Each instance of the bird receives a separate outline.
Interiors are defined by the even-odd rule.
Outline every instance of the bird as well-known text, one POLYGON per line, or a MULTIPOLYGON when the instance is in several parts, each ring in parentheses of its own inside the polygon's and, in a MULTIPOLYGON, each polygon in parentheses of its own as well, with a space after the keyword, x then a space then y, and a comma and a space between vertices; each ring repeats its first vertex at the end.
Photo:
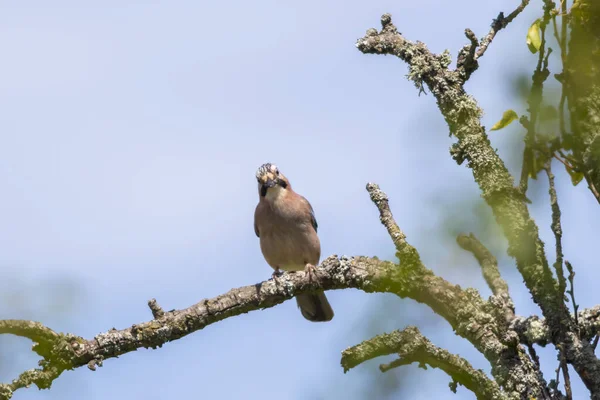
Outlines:
MULTIPOLYGON (((293 190, 289 180, 281 173, 276 165, 271 163, 265 163, 259 167, 256 173, 258 184, 259 201, 256 207, 254 217, 254 227, 256 235, 259 239, 261 251, 266 261, 274 270, 272 277, 276 279, 284 271, 299 271, 303 270, 308 273, 310 279, 319 262, 321 250, 319 238, 317 234, 318 226, 314 211, 308 200, 293 190)), ((296 301, 303 317, 312 322, 323 322, 330 321, 335 315, 323 290, 315 293, 304 293, 296 296, 296 301)))

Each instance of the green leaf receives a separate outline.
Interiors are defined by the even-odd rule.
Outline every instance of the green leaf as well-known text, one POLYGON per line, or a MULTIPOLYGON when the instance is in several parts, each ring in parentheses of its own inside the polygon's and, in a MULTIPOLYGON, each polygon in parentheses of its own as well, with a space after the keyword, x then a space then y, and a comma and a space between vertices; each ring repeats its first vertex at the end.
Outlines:
POLYGON ((503 113, 502 119, 492 126, 491 131, 503 129, 512 122, 517 119, 518 119, 518 117, 517 113, 513 110, 508 110, 503 113))
POLYGON ((527 35, 526 42, 528 47, 531 52, 535 54, 539 50, 541 46, 540 25, 540 20, 538 19, 532 24, 528 30, 527 35))
POLYGON ((571 179, 573 186, 577 186, 582 180, 584 177, 583 173, 581 172, 576 172, 574 171, 570 168, 566 168, 571 178, 571 179))

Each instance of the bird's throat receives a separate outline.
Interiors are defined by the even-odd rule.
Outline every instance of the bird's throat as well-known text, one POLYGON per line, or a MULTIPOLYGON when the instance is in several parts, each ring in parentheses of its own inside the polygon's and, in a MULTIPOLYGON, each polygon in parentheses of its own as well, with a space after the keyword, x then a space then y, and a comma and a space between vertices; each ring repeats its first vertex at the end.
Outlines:
POLYGON ((276 202, 285 196, 286 189, 285 189, 278 185, 268 189, 264 198, 268 201, 272 203, 276 202))

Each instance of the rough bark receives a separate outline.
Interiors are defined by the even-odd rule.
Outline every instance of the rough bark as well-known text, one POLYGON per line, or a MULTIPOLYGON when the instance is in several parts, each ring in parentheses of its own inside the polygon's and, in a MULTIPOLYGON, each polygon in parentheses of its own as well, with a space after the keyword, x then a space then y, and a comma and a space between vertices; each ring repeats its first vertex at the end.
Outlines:
POLYGON ((363 362, 376 357, 397 353, 399 358, 391 363, 380 365, 380 371, 386 372, 394 368, 417 362, 424 368, 425 364, 443 370, 453 379, 452 386, 456 392, 456 384, 460 384, 474 393, 478 399, 505 399, 509 398, 500 389, 495 381, 489 379, 483 371, 474 369, 466 360, 434 345, 419 332, 418 328, 410 326, 403 330, 377 336, 358 345, 344 350, 342 354, 342 365, 345 371, 349 370, 363 362))
POLYGON ((448 53, 438 55, 431 53, 423 43, 414 43, 404 38, 392 23, 390 14, 384 14, 381 19, 382 30, 369 29, 365 37, 358 40, 357 47, 364 54, 384 54, 396 56, 408 64, 409 70, 408 76, 421 91, 426 86, 435 97, 439 108, 449 127, 450 133, 459 140, 452 147, 451 154, 460 165, 466 160, 486 202, 491 208, 508 241, 508 254, 514 258, 535 303, 539 305, 552 333, 552 343, 564 351, 567 362, 571 363, 595 399, 600 399, 600 362, 596 357, 590 343, 579 339, 575 322, 570 314, 550 269, 544 251, 544 245, 539 236, 538 228, 529 213, 525 197, 514 185, 514 179, 490 143, 480 119, 482 112, 475 101, 465 90, 463 86, 466 77, 462 69, 449 70, 450 60, 448 53))
POLYGON ((600 204, 600 129, 600 72, 600 6, 597 1, 589 0, 580 0, 573 3, 570 25, 571 31, 565 72, 561 79, 565 83, 570 115, 572 133, 568 135, 572 142, 573 152, 578 167, 584 175, 590 189, 600 204))

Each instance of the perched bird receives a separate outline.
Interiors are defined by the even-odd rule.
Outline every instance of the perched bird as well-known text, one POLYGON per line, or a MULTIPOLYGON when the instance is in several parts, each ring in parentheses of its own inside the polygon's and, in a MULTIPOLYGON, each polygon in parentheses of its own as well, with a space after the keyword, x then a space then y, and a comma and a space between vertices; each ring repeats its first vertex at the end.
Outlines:
MULTIPOLYGON (((276 278, 280 274, 280 270, 289 271, 297 271, 304 270, 309 274, 313 272, 320 259, 320 243, 317 233, 317 222, 311 205, 304 197, 293 191, 289 181, 274 164, 266 163, 257 170, 256 175, 258 182, 259 202, 255 210, 254 227, 256 235, 260 238, 260 248, 267 263, 275 270, 272 277, 276 278)), ((323 291, 312 294, 301 294, 296 297, 297 303, 303 316, 310 321, 317 322, 330 321, 334 315, 333 311, 323 291)))

